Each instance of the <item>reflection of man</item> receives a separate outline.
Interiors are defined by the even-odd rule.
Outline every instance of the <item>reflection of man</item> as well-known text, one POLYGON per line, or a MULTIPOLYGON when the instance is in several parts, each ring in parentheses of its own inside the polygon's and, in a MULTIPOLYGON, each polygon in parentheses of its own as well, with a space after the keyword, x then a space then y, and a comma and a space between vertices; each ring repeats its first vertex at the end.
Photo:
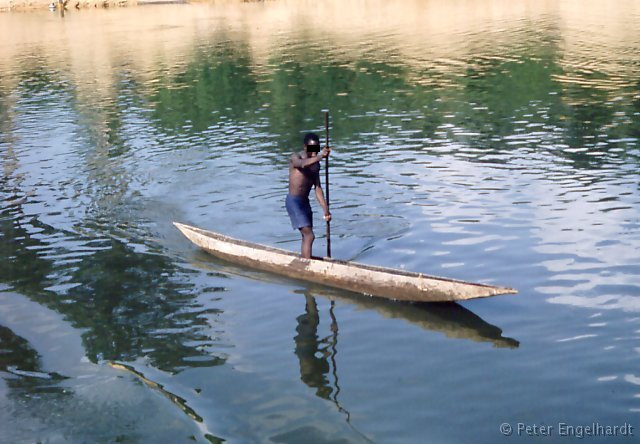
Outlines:
POLYGON ((328 351, 326 345, 320 350, 317 330, 319 323, 319 315, 315 299, 311 296, 305 295, 306 300, 305 313, 297 317, 298 325, 296 329, 298 334, 294 337, 295 345, 295 352, 299 359, 300 365, 301 380, 308 386, 316 389, 316 395, 324 399, 329 399, 332 389, 326 376, 330 370, 330 366, 327 359, 328 351), (320 357, 316 356, 320 353, 320 357))
POLYGON ((304 151, 291 155, 289 163, 289 193, 285 202, 287 211, 290 217, 293 228, 301 231, 302 239, 301 254, 303 258, 311 258, 312 252, 312 245, 315 238, 313 231, 313 221, 311 208, 308 196, 312 186, 315 186, 315 195, 324 212, 324 219, 329 222, 331 218, 323 193, 320 182, 320 160, 329 156, 330 148, 326 147, 320 151, 318 135, 309 132, 304 138, 304 151))

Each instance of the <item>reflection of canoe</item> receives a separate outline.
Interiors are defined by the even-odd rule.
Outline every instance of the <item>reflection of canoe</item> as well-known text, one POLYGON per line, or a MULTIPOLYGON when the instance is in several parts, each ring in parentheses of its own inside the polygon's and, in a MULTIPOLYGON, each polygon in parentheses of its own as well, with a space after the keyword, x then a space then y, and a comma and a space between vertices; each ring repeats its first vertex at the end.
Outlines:
POLYGON ((387 318, 401 319, 429 331, 439 332, 452 339, 465 339, 477 342, 489 342, 498 348, 515 348, 519 347, 519 341, 502 335, 502 330, 498 327, 487 322, 471 311, 455 303, 417 303, 409 304, 362 297, 357 294, 349 297, 332 290, 324 291, 309 289, 310 292, 355 305, 361 308, 374 310, 387 318))
MULTIPOLYGON (((387 318, 404 320, 410 324, 417 326, 429 331, 440 332, 449 338, 470 340, 476 342, 489 342, 498 348, 516 348, 520 345, 518 340, 503 336, 500 328, 489 323, 471 311, 454 302, 441 303, 392 301, 380 298, 372 298, 363 295, 312 283, 304 283, 303 287, 296 288, 293 292, 307 296, 321 297, 357 307, 361 309, 372 310, 387 318)), ((210 265, 221 276, 232 275, 274 284, 282 284, 284 279, 274 274, 235 265, 227 261, 210 256, 203 251, 195 253, 194 258, 198 267, 203 267, 210 271, 210 265)))
POLYGON ((459 281, 398 270, 372 266, 326 258, 302 259, 299 254, 283 250, 238 240, 194 227, 174 222, 175 226, 193 243, 215 256, 234 263, 299 279, 305 280, 352 291, 395 300, 434 302, 453 301, 504 294, 517 293, 515 289, 459 281))

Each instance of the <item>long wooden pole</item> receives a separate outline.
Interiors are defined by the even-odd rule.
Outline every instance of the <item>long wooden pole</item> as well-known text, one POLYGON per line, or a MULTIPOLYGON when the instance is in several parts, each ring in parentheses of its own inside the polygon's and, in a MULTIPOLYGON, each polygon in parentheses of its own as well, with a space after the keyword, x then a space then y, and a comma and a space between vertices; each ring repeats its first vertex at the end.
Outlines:
MULTIPOLYGON (((329 158, 328 155, 325 159, 325 182, 326 196, 325 198, 327 207, 327 211, 329 211, 330 198, 329 189, 329 158)), ((331 251, 330 228, 330 221, 326 221, 327 252, 327 257, 331 257, 331 251)), ((329 112, 325 110, 325 131, 326 135, 325 142, 325 146, 329 148, 329 112)))

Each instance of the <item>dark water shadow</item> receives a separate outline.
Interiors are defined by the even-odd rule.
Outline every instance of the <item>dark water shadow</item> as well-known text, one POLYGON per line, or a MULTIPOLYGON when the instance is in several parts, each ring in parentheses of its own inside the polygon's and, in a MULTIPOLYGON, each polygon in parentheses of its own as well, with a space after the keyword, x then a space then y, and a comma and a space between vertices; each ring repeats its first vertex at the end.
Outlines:
POLYGON ((47 393, 53 396, 62 397, 70 397, 70 392, 56 384, 67 377, 54 372, 48 372, 43 369, 39 354, 27 340, 19 336, 6 326, 0 324, 0 343, 3 347, 0 351, 0 375, 12 390, 8 393, 13 396, 26 398, 35 394, 47 393))

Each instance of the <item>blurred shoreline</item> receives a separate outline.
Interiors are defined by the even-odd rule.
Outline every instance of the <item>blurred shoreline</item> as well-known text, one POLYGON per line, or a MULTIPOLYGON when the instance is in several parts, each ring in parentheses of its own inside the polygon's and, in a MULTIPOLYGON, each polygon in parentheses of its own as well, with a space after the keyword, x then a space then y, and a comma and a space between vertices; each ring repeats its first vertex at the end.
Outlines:
MULTIPOLYGON (((0 0, 0 12, 22 12, 35 11, 49 9, 53 11, 58 11, 62 10, 69 11, 73 10, 103 8, 121 7, 156 4, 180 4, 193 3, 193 1, 181 0, 66 0, 66 4, 57 0, 0 0)), ((235 0, 245 2, 248 0, 235 0)))
POLYGON ((47 9, 55 10, 59 10, 63 8, 67 10, 75 9, 98 8, 102 8, 134 5, 138 3, 137 0, 68 0, 65 6, 57 0, 0 0, 0 12, 22 12, 47 9))

